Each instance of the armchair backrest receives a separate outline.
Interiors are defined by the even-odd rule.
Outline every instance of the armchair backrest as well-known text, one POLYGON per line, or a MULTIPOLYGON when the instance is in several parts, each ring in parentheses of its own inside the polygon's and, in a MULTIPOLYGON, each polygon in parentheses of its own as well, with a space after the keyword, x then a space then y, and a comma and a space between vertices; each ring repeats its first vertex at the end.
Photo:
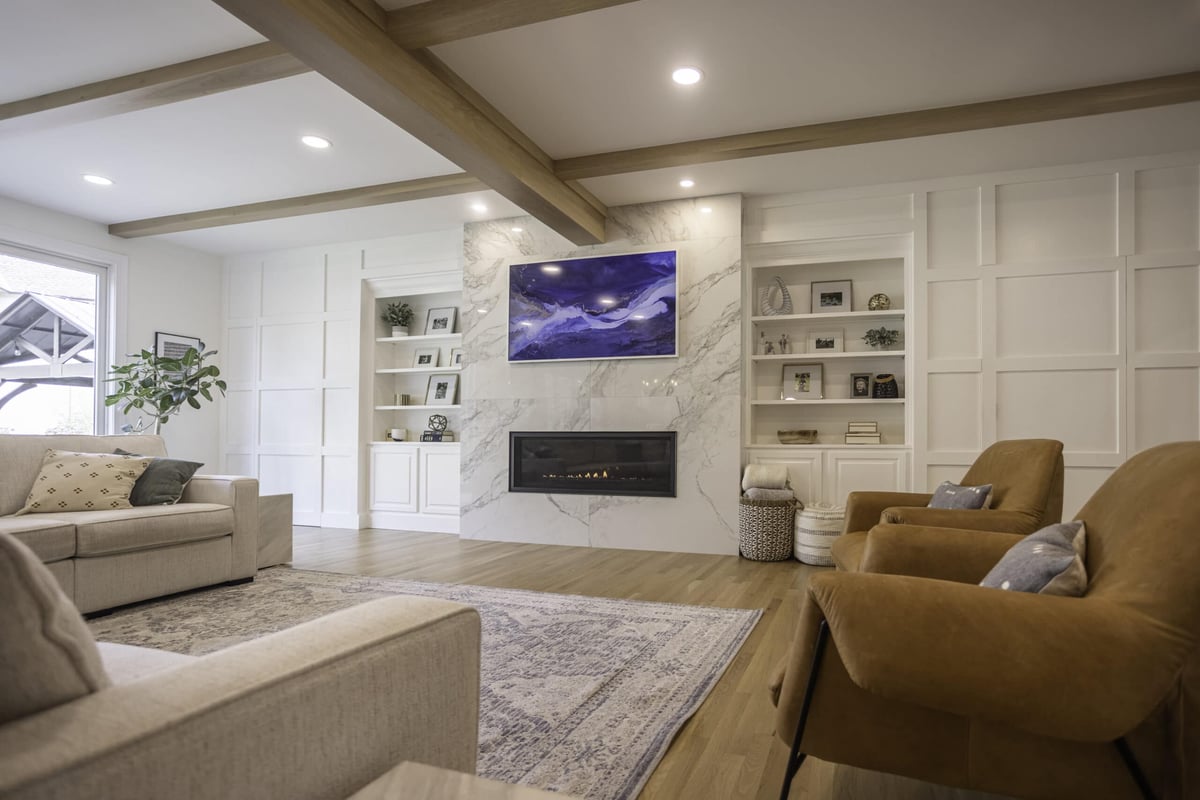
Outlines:
POLYGON ((978 485, 990 483, 993 487, 991 508, 1015 511, 1029 515, 1040 527, 1061 521, 1063 497, 1064 469, 1062 441, 1048 439, 1021 439, 996 442, 981 453, 963 478, 963 485, 978 485))

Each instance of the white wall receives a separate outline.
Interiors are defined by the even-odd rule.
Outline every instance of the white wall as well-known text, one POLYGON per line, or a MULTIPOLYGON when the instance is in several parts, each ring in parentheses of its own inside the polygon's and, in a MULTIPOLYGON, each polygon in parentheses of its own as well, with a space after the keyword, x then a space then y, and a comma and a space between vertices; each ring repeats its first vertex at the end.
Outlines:
POLYGON ((370 409, 369 385, 370 351, 363 348, 374 342, 374 320, 363 317, 364 310, 375 308, 366 298, 367 281, 437 269, 458 270, 461 256, 461 230, 455 230, 232 257, 224 260, 223 335, 230 392, 221 428, 221 455, 227 471, 258 476, 263 494, 291 493, 296 524, 354 528, 361 527, 367 474, 365 444, 375 423, 370 409))
MULTIPOLYGON (((123 239, 110 236, 102 225, 0 196, 0 239, 97 261, 111 260, 117 263, 118 296, 115 311, 117 358, 129 351, 142 348, 153 349, 156 330, 199 337, 211 347, 219 346, 221 339, 221 260, 217 257, 151 239, 123 239)), ((219 472, 220 454, 216 437, 221 399, 198 410, 187 408, 162 429, 170 454, 206 463, 201 472, 219 472)), ((225 354, 220 353, 213 362, 222 367, 225 354)))

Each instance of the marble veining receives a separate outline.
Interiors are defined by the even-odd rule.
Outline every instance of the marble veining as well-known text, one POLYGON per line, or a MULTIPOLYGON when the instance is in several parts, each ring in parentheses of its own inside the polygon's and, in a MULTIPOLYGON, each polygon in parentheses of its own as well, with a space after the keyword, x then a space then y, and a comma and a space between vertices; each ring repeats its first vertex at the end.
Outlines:
POLYGON ((529 217, 466 225, 464 241, 464 342, 462 454, 462 536, 468 538, 713 553, 737 553, 741 330, 741 198, 723 196, 611 208, 608 243, 591 247, 575 247, 529 217), (642 249, 675 249, 678 253, 679 353, 678 357, 512 364, 507 361, 507 266, 531 260, 593 256, 642 249), (677 498, 650 498, 508 493, 508 432, 512 430, 674 430, 678 432, 677 498))

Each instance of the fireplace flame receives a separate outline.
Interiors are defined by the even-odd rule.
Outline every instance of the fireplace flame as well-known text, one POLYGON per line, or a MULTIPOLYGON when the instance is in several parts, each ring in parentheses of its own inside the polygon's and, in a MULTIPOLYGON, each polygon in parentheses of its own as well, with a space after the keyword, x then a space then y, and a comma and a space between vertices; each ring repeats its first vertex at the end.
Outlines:
POLYGON ((561 475, 557 474, 545 474, 541 477, 545 479, 609 479, 609 473, 606 469, 601 471, 593 472, 577 473, 561 475))

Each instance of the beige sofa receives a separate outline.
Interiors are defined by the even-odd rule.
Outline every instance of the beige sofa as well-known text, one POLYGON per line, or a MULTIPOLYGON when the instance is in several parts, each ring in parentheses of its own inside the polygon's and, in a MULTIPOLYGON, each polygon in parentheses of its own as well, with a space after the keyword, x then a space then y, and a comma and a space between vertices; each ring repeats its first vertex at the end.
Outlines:
POLYGON ((100 642, 101 658, 113 685, 0 726, 0 796, 7 800, 179 798, 194 800, 252 798, 345 798, 406 759, 473 774, 477 751, 480 638, 479 614, 467 606, 432 598, 394 597, 374 601, 200 658, 100 642))
POLYGON ((12 534, 37 553, 81 612, 89 613, 189 589, 252 578, 256 569, 258 516, 258 481, 247 477, 195 475, 187 486, 180 503, 169 506, 147 506, 118 510, 12 515, 23 506, 48 449, 109 453, 118 448, 143 455, 166 456, 165 444, 160 436, 42 436, 0 435, 0 530, 12 534))

